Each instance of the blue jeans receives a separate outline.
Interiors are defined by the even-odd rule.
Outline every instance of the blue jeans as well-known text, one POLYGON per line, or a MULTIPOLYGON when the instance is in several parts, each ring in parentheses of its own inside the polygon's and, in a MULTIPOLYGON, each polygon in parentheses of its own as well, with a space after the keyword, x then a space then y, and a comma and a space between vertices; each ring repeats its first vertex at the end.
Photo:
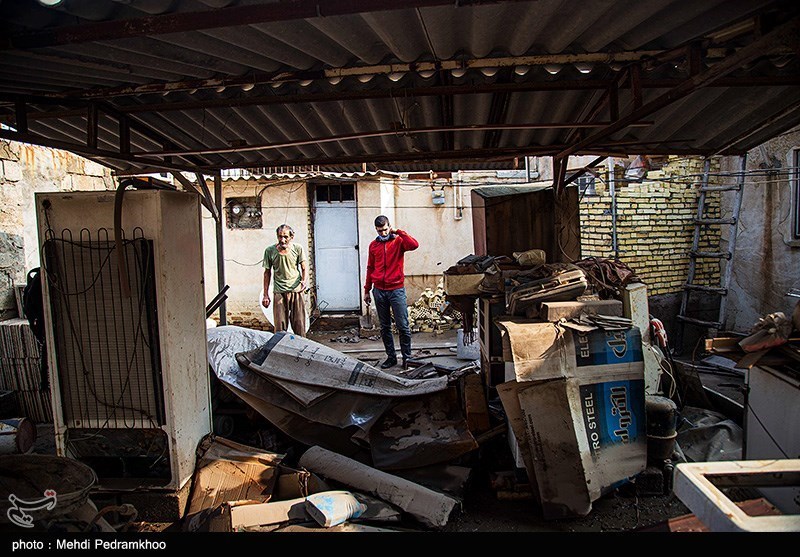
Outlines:
POLYGON ((395 346, 392 332, 390 311, 394 318, 399 334, 401 353, 404 360, 411 357, 411 333, 408 320, 408 312, 406 292, 405 287, 393 290, 383 290, 373 287, 372 292, 381 327, 381 336, 388 358, 396 358, 395 346))

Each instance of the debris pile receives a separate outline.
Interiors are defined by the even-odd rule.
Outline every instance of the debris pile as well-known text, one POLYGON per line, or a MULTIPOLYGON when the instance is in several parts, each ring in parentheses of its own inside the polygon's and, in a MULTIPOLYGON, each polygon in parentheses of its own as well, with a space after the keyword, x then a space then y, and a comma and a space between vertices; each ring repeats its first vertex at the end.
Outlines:
POLYGON ((426 288, 415 303, 409 307, 409 320, 412 332, 429 332, 440 333, 444 331, 459 328, 462 319, 461 312, 454 308, 452 304, 447 302, 444 290, 443 280, 440 280, 435 291, 430 288, 426 288))

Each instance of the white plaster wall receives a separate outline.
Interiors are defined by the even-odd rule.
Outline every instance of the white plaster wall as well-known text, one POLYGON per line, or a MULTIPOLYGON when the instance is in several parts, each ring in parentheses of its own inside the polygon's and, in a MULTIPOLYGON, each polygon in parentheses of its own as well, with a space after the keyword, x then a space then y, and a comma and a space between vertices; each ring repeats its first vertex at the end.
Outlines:
MULTIPOLYGON (((229 229, 223 220, 223 252, 225 264, 225 283, 230 287, 227 292, 226 309, 229 314, 248 312, 263 318, 259 297, 263 283, 263 253, 267 246, 277 241, 276 228, 282 224, 289 224, 295 232, 294 241, 303 247, 309 257, 308 203, 305 182, 300 181, 271 186, 262 193, 262 229, 229 229)), ((206 299, 210 301, 218 292, 215 221, 207 210, 203 209, 203 233, 206 299)), ((255 197, 265 184, 256 180, 223 181, 223 207, 229 197, 255 197)), ((267 309, 268 320, 272 322, 272 308, 267 309)), ((209 190, 214 193, 214 184, 209 182, 209 190)))
MULTIPOLYGON (((407 231, 419 241, 420 245, 417 250, 406 254, 405 268, 407 292, 410 304, 414 302, 426 287, 435 288, 442 277, 442 273, 460 259, 474 252, 471 212, 469 208, 470 188, 464 188, 462 196, 465 206, 460 219, 456 218, 454 199, 455 186, 444 185, 445 205, 433 205, 432 200, 432 188, 428 185, 413 185, 401 182, 397 187, 396 216, 392 225, 407 231)), ((436 185, 434 189, 439 190, 442 186, 436 185)))
MULTIPOLYGON (((758 319, 770 313, 781 311, 790 316, 798 299, 786 296, 788 289, 800 287, 800 246, 790 246, 790 209, 792 205, 789 160, 790 150, 800 148, 800 128, 796 128, 747 153, 747 170, 749 174, 745 184, 734 258, 727 321, 728 329, 746 333, 758 319), (774 177, 765 176, 761 164, 771 164, 773 155, 782 164, 774 177)), ((721 172, 738 172, 738 158, 731 157, 723 160, 721 172)), ((723 218, 732 215, 733 195, 729 192, 723 199, 723 218)), ((728 234, 723 234, 723 249, 728 249, 728 234)))
MULTIPOLYGON (((445 205, 433 206, 430 185, 391 177, 367 177, 358 182, 356 187, 360 285, 365 283, 368 244, 375 238, 374 218, 385 213, 393 226, 403 228, 420 241, 420 247, 406 256, 405 269, 409 303, 416 301, 424 289, 436 287, 444 270, 466 256, 473 253, 472 216, 470 205, 470 190, 495 180, 484 177, 462 188, 463 207, 458 220, 454 206, 455 186, 445 185, 445 205)), ((305 182, 293 182, 266 189, 262 195, 263 229, 223 229, 225 269, 225 281, 229 286, 226 303, 228 315, 249 318, 263 318, 258 299, 262 284, 263 270, 261 263, 265 247, 276 241, 275 228, 285 222, 295 229, 295 240, 305 248, 309 257, 313 257, 313 247, 308 244, 313 234, 310 226, 305 182)), ((206 300, 210 300, 217 294, 216 245, 214 220, 203 208, 203 222, 206 300)), ((223 198, 255 196, 264 185, 263 181, 223 181, 223 198)), ((272 313, 267 310, 270 322, 272 313)), ((208 186, 213 192, 213 183, 208 186)))

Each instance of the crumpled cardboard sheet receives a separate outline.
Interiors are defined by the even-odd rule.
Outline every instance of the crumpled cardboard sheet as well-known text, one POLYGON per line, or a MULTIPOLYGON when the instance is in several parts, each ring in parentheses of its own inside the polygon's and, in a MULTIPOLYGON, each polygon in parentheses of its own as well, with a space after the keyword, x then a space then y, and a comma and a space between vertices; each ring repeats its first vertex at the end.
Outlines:
POLYGON ((237 443, 221 437, 209 435, 198 446, 199 457, 193 477, 192 489, 186 519, 186 523, 190 529, 194 527, 198 514, 205 510, 214 508, 228 501, 248 500, 258 502, 266 502, 270 500, 279 472, 278 466, 282 460, 284 455, 272 453, 237 443))
POLYGON ((409 379, 384 372, 357 359, 309 339, 288 333, 275 333, 265 344, 253 350, 236 354, 236 359, 240 365, 274 379, 371 395, 394 397, 411 396, 436 392, 445 389, 449 379, 445 376, 422 379, 409 379))
POLYGON ((363 450, 377 462, 408 467, 432 464, 463 454, 477 447, 456 400, 449 409, 438 395, 446 391, 448 376, 438 376, 432 379, 414 380, 390 375, 307 339, 289 339, 284 336, 232 326, 223 326, 208 330, 208 356, 216 375, 239 397, 287 435, 304 444, 321 446, 356 459, 363 450), (307 359, 308 367, 300 357, 301 374, 305 380, 339 385, 345 374, 330 361, 351 366, 355 382, 363 381, 355 391, 284 380, 288 373, 280 366, 289 365, 296 371, 298 354, 290 355, 299 347, 302 352, 316 355, 307 359), (399 404, 406 431, 396 426, 388 435, 382 434, 370 439, 370 429, 391 407, 399 404), (296 386, 330 392, 306 405, 287 392, 296 386), (268 373, 255 372, 253 365, 241 365, 242 361, 251 362, 244 354, 266 353, 261 369, 268 369, 268 373), (425 411, 432 404, 437 406, 437 414, 425 411), (375 377, 375 382, 368 386, 367 381, 375 377), (403 404, 413 399, 410 408, 403 404))
MULTIPOLYGON (((216 376, 240 398, 288 436, 302 443, 310 445, 318 444, 351 457, 363 450, 369 428, 391 406, 391 400, 384 397, 366 395, 325 388, 326 396, 320 398, 312 405, 305 405, 270 378, 239 365, 235 358, 237 353, 254 349, 262 345, 272 337, 272 333, 233 326, 222 326, 208 330, 208 359, 216 376)), ((303 388, 312 386, 296 384, 303 388)))

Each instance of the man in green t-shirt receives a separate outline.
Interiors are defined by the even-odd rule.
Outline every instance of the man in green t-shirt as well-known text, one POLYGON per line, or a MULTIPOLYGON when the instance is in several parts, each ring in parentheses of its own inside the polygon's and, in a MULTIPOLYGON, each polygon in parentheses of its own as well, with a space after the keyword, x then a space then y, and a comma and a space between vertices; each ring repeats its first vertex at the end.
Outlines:
POLYGON ((306 311, 304 296, 307 286, 307 268, 305 255, 302 246, 293 243, 294 231, 288 224, 282 224, 276 229, 277 243, 266 248, 263 261, 264 272, 262 305, 267 309, 271 302, 269 292, 270 282, 273 278, 273 288, 274 302, 273 311, 275 332, 287 331, 290 323, 294 335, 305 336, 306 311))

